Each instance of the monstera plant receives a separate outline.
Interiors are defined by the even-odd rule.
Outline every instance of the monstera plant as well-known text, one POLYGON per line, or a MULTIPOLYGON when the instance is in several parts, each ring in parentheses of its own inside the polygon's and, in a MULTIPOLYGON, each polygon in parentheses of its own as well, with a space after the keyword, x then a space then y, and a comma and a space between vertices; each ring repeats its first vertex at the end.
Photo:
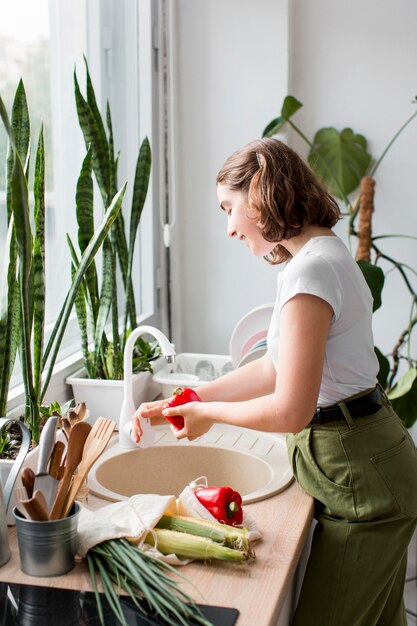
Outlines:
POLYGON ((410 297, 410 315, 408 324, 400 333, 391 353, 385 356, 376 346, 375 350, 380 364, 379 382, 386 391, 395 409, 408 428, 417 421, 417 359, 412 355, 411 340, 412 331, 417 323, 417 288, 411 283, 417 275, 416 270, 405 263, 384 253, 380 241, 393 237, 402 237, 416 240, 417 236, 408 234, 400 235, 373 235, 372 230, 372 218, 374 210, 374 198, 377 170, 392 144, 417 115, 417 110, 408 118, 391 140, 379 158, 375 160, 368 151, 366 138, 347 127, 340 131, 332 127, 319 129, 311 141, 294 122, 293 117, 303 105, 294 97, 289 95, 284 99, 280 114, 267 125, 263 132, 263 136, 270 137, 283 130, 287 124, 307 143, 309 150, 307 158, 311 167, 323 181, 331 193, 342 202, 349 217, 349 238, 356 237, 358 244, 355 257, 374 296, 374 311, 383 305, 383 291, 385 276, 380 264, 382 260, 398 272, 405 285, 410 297), (355 200, 351 203, 350 196, 357 191, 355 200))
MULTIPOLYGON (((8 139, 9 148, 6 165, 6 210, 5 223, 9 225, 0 277, 0 415, 6 415, 8 391, 17 353, 19 353, 25 396, 25 408, 24 421, 30 430, 34 441, 38 442, 41 423, 43 416, 41 409, 70 314, 80 286, 95 256, 120 211, 126 184, 109 201, 109 205, 101 222, 83 252, 49 339, 45 348, 45 301, 46 289, 45 266, 45 157, 43 133, 41 129, 37 146, 34 170, 33 197, 33 207, 29 199, 30 160, 30 118, 24 86, 21 80, 16 91, 10 120, 4 103, 0 97, 0 114, 8 139)), ((87 177, 81 176, 78 188, 80 195, 84 186, 88 186, 87 177)))

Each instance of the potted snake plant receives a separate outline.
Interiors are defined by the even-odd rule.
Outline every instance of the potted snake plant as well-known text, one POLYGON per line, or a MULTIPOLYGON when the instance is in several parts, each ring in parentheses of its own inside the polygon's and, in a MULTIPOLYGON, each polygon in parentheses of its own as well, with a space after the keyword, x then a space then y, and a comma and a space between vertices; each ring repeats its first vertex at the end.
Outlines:
MULTIPOLYGON (((140 220, 147 194, 151 169, 151 148, 146 136, 140 146, 134 175, 128 239, 126 238, 123 212, 119 212, 103 244, 101 277, 94 261, 89 267, 82 281, 75 303, 75 307, 81 335, 81 347, 83 358, 83 369, 67 378, 67 383, 71 384, 76 402, 85 401, 93 419, 103 415, 118 422, 123 398, 123 360, 124 348, 131 331, 137 327, 137 311, 132 276, 135 245, 140 220), (119 270, 122 278, 122 289, 116 287, 116 274, 119 270)), ((68 238, 72 261, 72 271, 76 272, 79 265, 79 254, 83 253, 94 235, 95 229, 93 211, 94 200, 91 173, 95 175, 103 206, 107 206, 117 187, 118 156, 114 155, 114 142, 110 107, 107 102, 106 123, 102 119, 97 103, 86 60, 86 98, 82 94, 74 71, 75 100, 79 123, 88 150, 81 173, 90 182, 83 187, 82 204, 76 202, 76 215, 78 226, 78 250, 72 239, 68 238)), ((158 344, 139 338, 135 344, 133 359, 133 390, 135 405, 156 395, 160 391, 152 381, 152 371, 160 353, 158 344)))
POLYGON ((294 122, 293 117, 303 105, 294 96, 287 96, 283 102, 280 115, 269 123, 263 131, 263 136, 270 137, 277 134, 288 124, 309 146, 308 161, 311 167, 327 186, 330 192, 344 204, 346 213, 349 217, 349 237, 355 237, 359 240, 355 257, 373 294, 374 300, 374 311, 381 307, 385 274, 379 263, 383 260, 388 264, 389 270, 396 269, 404 283, 411 300, 409 323, 400 333, 391 353, 385 356, 376 346, 375 350, 380 365, 379 382, 386 392, 396 411, 408 428, 412 427, 417 420, 417 357, 412 355, 411 338, 413 328, 417 325, 417 288, 412 285, 412 278, 417 274, 415 269, 385 253, 382 248, 383 239, 395 237, 416 240, 417 236, 409 234, 397 235, 372 235, 372 219, 374 211, 374 199, 377 170, 390 147, 401 133, 417 116, 417 111, 413 112, 394 136, 378 159, 374 159, 367 149, 367 140, 363 135, 354 133, 349 127, 339 131, 334 128, 320 128, 311 142, 294 122), (354 202, 350 202, 349 195, 357 191, 357 196, 354 202))
MULTIPOLYGON (((66 326, 75 300, 85 275, 120 210, 126 188, 126 184, 114 195, 100 225, 84 250, 77 268, 73 273, 71 283, 48 341, 45 347, 45 300, 46 290, 45 267, 45 154, 42 127, 39 136, 35 158, 33 187, 34 207, 29 205, 30 146, 30 118, 23 81, 21 79, 16 91, 10 120, 2 99, 0 97, 0 114, 7 137, 9 146, 6 166, 6 208, 8 229, 3 264, 0 269, 0 415, 6 415, 9 387, 17 353, 19 353, 25 400, 23 422, 29 428, 34 444, 38 442, 42 422, 45 418, 42 409, 66 326)), ((78 184, 78 191, 82 196, 82 189, 89 184, 82 170, 78 184)))

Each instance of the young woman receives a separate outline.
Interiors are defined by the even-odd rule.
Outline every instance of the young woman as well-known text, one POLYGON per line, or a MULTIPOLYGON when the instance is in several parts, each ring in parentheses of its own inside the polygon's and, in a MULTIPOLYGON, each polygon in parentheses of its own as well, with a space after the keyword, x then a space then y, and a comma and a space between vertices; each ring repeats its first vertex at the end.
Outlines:
MULTIPOLYGON (((302 487, 315 498, 315 529, 312 548, 293 625, 298 626, 407 626, 403 600, 407 549, 417 521, 417 455, 413 441, 377 383, 378 363, 374 351, 371 324, 373 299, 362 274, 343 242, 331 230, 340 217, 338 206, 305 163, 292 149, 276 139, 256 140, 233 154, 226 162, 217 176, 217 192, 220 204, 227 217, 228 234, 246 244, 255 256, 262 256, 272 264, 287 263, 279 274, 276 304, 268 334, 266 356, 197 389, 202 401, 181 406, 180 413, 186 421, 183 430, 172 430, 177 438, 194 438, 207 432, 215 421, 266 431, 286 433, 289 455, 295 477, 302 487)), ((178 414, 178 408, 164 409, 165 400, 141 405, 133 418, 133 432, 138 442, 141 434, 139 419, 178 414)))

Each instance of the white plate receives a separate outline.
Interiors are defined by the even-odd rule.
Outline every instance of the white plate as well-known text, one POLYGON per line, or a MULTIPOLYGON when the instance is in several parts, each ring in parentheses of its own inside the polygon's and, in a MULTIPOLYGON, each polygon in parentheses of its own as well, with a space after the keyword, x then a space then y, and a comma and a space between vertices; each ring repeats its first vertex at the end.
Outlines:
POLYGON ((237 324, 232 333, 230 343, 230 352, 232 363, 235 368, 239 365, 242 359, 245 355, 257 342, 266 337, 274 307, 274 303, 268 303, 255 308, 245 315, 237 324))
POLYGON ((267 350, 266 346, 262 347, 259 347, 255 349, 251 350, 244 355, 238 365, 238 368, 244 365, 261 357, 265 354, 267 350))

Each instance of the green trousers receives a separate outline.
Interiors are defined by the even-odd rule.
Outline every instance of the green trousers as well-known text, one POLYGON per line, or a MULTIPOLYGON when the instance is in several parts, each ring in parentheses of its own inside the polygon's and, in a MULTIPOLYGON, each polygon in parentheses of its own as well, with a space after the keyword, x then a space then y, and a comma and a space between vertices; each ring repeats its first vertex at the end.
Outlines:
POLYGON ((314 532, 311 551, 292 626, 407 626, 407 621, 403 601, 408 546, 417 523, 417 455, 415 446, 408 432, 385 397, 382 406, 376 414, 355 418, 351 417, 344 403, 340 403, 346 419, 322 425, 312 425, 287 438, 289 456, 296 479, 305 490, 315 498, 315 516, 317 523, 314 532))

